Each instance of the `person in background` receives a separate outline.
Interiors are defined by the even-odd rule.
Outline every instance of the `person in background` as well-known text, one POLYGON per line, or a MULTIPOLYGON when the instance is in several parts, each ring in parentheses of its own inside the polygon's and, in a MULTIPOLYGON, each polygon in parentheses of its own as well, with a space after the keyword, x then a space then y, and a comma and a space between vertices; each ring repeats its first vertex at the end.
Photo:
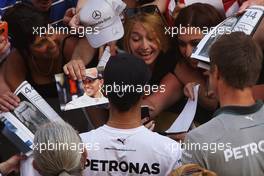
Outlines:
MULTIPOLYGON (((196 3, 182 9, 179 13, 175 21, 175 26, 180 32, 176 37, 176 48, 175 48, 178 52, 179 61, 175 68, 174 73, 180 83, 181 86, 184 86, 184 94, 188 97, 194 99, 193 86, 198 83, 200 84, 199 93, 198 106, 195 118, 196 124, 202 124, 208 121, 211 117, 213 112, 217 107, 218 103, 216 99, 209 96, 208 95, 209 92, 207 84, 207 78, 204 74, 205 70, 200 68, 197 66, 198 62, 196 59, 191 58, 192 51, 208 31, 213 27, 220 23, 224 18, 214 7, 208 4, 196 3)), ((183 101, 182 99, 177 101, 183 101)))
POLYGON ((155 117, 161 112, 171 106, 175 101, 181 97, 182 93, 179 82, 173 74, 173 70, 176 65, 177 60, 175 52, 170 46, 171 44, 169 38, 169 36, 165 34, 165 30, 166 24, 163 17, 159 12, 158 7, 154 5, 150 5, 135 9, 135 13, 128 14, 126 18, 124 26, 126 31, 123 39, 124 47, 127 52, 132 54, 142 59, 147 64, 153 74, 149 83, 152 86, 164 86, 164 90, 159 89, 156 93, 151 91, 149 96, 144 97, 143 105, 148 105, 151 109, 150 113, 151 117, 155 117))
POLYGON ((56 25, 62 26, 67 25, 69 21, 67 19, 72 17, 75 12, 75 8, 77 4, 77 0, 20 0, 22 1, 14 0, 8 1, 10 0, 6 1, 1 1, 0 4, 0 15, 3 16, 6 10, 7 10, 13 6, 18 3, 23 3, 28 4, 32 6, 37 10, 44 14, 45 16, 51 24, 56 25))
POLYGON ((3 32, 1 35, 0 33, 0 79, 1 85, 0 94, 5 94, 3 93, 9 92, 2 98, 4 99, 0 99, 0 104, 4 103, 5 105, 2 106, 1 104, 0 108, 0 112, 3 111, 8 111, 8 109, 12 108, 12 105, 8 103, 5 103, 5 100, 10 98, 10 102, 11 100, 15 105, 18 100, 19 102, 19 98, 15 98, 13 97, 11 91, 10 93, 10 89, 7 84, 4 78, 4 76, 3 71, 4 73, 3 65, 4 65, 3 63, 6 58, 8 55, 10 51, 10 43, 8 39, 5 37, 3 32))
POLYGON ((94 148, 90 150, 88 155, 89 163, 87 170, 87 175, 93 176, 122 175, 167 175, 174 169, 180 166, 181 151, 179 143, 151 131, 141 124, 141 113, 140 108, 144 92, 143 89, 139 90, 124 88, 125 86, 134 87, 144 87, 150 78, 150 70, 143 60, 130 54, 118 54, 110 58, 104 71, 104 85, 109 102, 110 108, 110 114, 109 119, 106 124, 96 129, 86 133, 81 134, 84 143, 92 145, 99 144, 99 148, 94 148), (93 166, 98 165, 98 167, 93 166))
MULTIPOLYGON (((20 4, 10 9, 5 15, 4 18, 8 23, 10 27, 10 34, 17 39, 14 42, 14 49, 4 63, 4 74, 6 83, 12 92, 26 79, 34 88, 46 101, 52 105, 53 109, 65 119, 74 123, 74 126, 80 130, 86 129, 85 122, 79 123, 81 119, 86 120, 82 112, 73 111, 71 112, 61 112, 55 82, 53 81, 54 77, 54 74, 63 72, 63 65, 73 58, 74 49, 79 39, 75 36, 54 34, 44 34, 41 36, 33 32, 34 28, 47 26, 47 22, 42 14, 31 7, 23 4, 20 4), (75 114, 78 118, 73 119, 71 113, 75 114)), ((13 93, 5 92, 7 93, 0 96, 1 110, 12 110, 18 105, 19 101, 13 93)), ((94 49, 90 47, 90 48, 90 54, 94 53, 94 49)))
POLYGON ((0 20, 6 10, 11 7, 17 3, 21 3, 20 2, 19 0, 2 0, 4 1, 0 1, 0 20))
POLYGON ((239 1, 241 5, 239 9, 238 13, 243 13, 246 9, 247 8, 250 6, 255 5, 257 5, 264 6, 264 0, 237 0, 239 1))
POLYGON ((209 53, 210 59, 209 84, 218 99, 220 103, 220 108, 214 114, 213 119, 208 122, 189 132, 185 138, 186 146, 190 146, 194 144, 198 146, 203 146, 203 144, 213 145, 216 147, 209 147, 207 150, 203 148, 198 149, 188 148, 184 151, 182 159, 184 164, 189 163, 196 163, 205 168, 214 171, 218 176, 235 175, 243 176, 254 175, 263 175, 264 159, 263 144, 264 142, 262 133, 264 129, 264 121, 263 117, 264 113, 264 109, 263 102, 254 99, 252 89, 258 79, 263 59, 262 51, 257 43, 249 36, 242 32, 235 32, 230 34, 226 34, 220 37, 212 46, 209 53))

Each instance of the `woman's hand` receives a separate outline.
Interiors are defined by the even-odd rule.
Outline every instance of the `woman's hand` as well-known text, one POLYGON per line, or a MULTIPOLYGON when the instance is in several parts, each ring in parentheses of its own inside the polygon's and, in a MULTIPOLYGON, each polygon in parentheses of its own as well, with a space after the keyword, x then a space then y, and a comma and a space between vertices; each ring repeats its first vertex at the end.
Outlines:
POLYGON ((79 59, 73 59, 63 66, 64 73, 70 77, 70 79, 77 80, 83 80, 85 77, 85 66, 83 60, 79 59))
POLYGON ((69 25, 70 22, 74 23, 72 22, 74 21, 71 21, 76 14, 76 10, 73 6, 73 8, 70 8, 66 10, 63 20, 63 22, 65 25, 69 25))
POLYGON ((248 1, 244 1, 240 7, 238 13, 239 14, 244 13, 242 12, 246 12, 244 11, 249 7, 253 5, 260 5, 264 6, 264 0, 246 0, 248 1))
POLYGON ((6 161, 2 163, 0 163, 0 170, 2 174, 6 175, 12 172, 13 171, 18 172, 20 167, 20 161, 26 159, 26 156, 22 155, 15 155, 13 156, 6 161))
POLYGON ((1 35, 0 38, 0 57, 1 59, 2 55, 6 54, 7 51, 10 47, 10 42, 9 44, 8 40, 5 39, 4 36, 1 35))
POLYGON ((189 82, 191 83, 187 83, 184 88, 184 95, 192 100, 196 99, 195 98, 194 91, 194 87, 198 84, 194 82, 189 82))
POLYGON ((14 110, 19 104, 20 100, 19 97, 18 97, 11 92, 9 91, 6 92, 0 95, 0 111, 2 112, 6 112, 14 110))

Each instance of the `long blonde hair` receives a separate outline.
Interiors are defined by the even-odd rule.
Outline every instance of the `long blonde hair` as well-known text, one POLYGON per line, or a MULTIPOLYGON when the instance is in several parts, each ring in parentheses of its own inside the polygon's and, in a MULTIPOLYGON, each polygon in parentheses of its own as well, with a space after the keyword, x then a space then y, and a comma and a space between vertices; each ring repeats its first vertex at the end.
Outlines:
POLYGON ((35 148, 33 152, 34 164, 40 173, 44 176, 56 176, 54 175, 63 176, 76 175, 80 176, 83 169, 84 169, 84 165, 82 155, 84 151, 84 148, 79 147, 81 143, 81 139, 77 133, 70 125, 65 122, 53 122, 45 125, 38 130, 35 135, 34 142, 35 148), (52 149, 47 148, 49 144, 50 145, 54 145, 52 149), (45 146, 45 150, 40 146, 45 146))
POLYGON ((131 53, 131 50, 129 44, 129 38, 130 38, 133 27, 137 22, 141 24, 147 32, 147 33, 153 37, 150 38, 154 38, 157 44, 158 44, 158 48, 162 51, 165 52, 167 51, 169 46, 168 42, 168 37, 165 33, 165 28, 166 26, 163 21, 161 16, 158 14, 151 14, 145 13, 141 13, 127 19, 126 20, 124 25, 125 31, 124 38, 124 47, 127 52, 131 53))

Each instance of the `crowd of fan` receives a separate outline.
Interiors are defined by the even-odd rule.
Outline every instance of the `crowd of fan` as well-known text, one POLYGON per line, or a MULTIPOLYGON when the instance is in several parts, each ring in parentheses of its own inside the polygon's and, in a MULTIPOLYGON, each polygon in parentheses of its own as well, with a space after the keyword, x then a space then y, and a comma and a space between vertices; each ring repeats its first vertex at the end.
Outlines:
MULTIPOLYGON (((35 135, 34 144, 48 143, 87 144, 92 146, 88 149, 40 151, 37 149, 33 151, 33 157, 27 158, 17 155, 0 164, 0 175, 8 174, 18 169, 21 159, 28 166, 27 175, 103 175, 180 175, 196 173, 207 175, 264 175, 264 139, 262 133, 264 129, 263 84, 264 78, 262 67, 263 63, 264 39, 262 34, 264 29, 263 18, 253 36, 246 35, 242 32, 235 32, 220 37, 212 46, 209 53, 210 59, 210 71, 198 67, 198 61, 191 57, 193 50, 205 35, 201 29, 214 27, 226 18, 226 13, 209 4, 197 3, 187 6, 179 2, 171 9, 172 0, 78 0, 59 1, 45 0, 23 0, 21 1, 0 1, 2 21, 8 22, 9 38, 0 33, 0 112, 13 111, 20 104, 20 99, 13 93, 24 80, 28 81, 37 91, 61 116, 67 123, 49 123, 39 128, 35 135), (108 92, 109 108, 88 107, 80 111, 62 112, 57 106, 58 95, 53 75, 63 72, 74 80, 84 80, 86 68, 96 67, 104 49, 109 44, 112 55, 104 71, 104 85, 112 85, 116 83, 135 85, 165 86, 164 91, 153 92, 149 95, 144 95, 144 92, 126 92, 121 97, 115 92, 108 92), (90 8, 97 10, 96 6, 104 6, 108 3, 114 9, 127 7, 122 11, 124 34, 121 40, 105 42, 105 46, 94 47, 95 43, 89 43, 86 37, 66 34, 46 34, 42 36, 33 33, 33 28, 45 27, 49 24, 77 28, 81 26, 80 12, 87 2, 92 4, 90 8), (194 99, 194 87, 199 83, 198 104, 192 129, 186 133, 163 136, 155 132, 164 130, 163 126, 173 121, 181 111, 188 98, 194 99), (140 106, 148 106, 150 110, 150 122, 142 126, 140 106), (165 33, 165 28, 188 28, 191 33, 180 33, 173 37, 165 33), (80 124, 87 116, 83 115, 83 110, 87 114, 95 129, 89 129, 80 124), (212 148, 214 143, 217 148, 212 148), (77 133, 75 129, 82 133, 77 133)), ((233 1, 225 0, 224 5, 236 3, 241 7, 232 15, 242 15, 250 5, 264 6, 264 0, 233 1)), ((101 40, 95 38, 96 43, 101 40)))

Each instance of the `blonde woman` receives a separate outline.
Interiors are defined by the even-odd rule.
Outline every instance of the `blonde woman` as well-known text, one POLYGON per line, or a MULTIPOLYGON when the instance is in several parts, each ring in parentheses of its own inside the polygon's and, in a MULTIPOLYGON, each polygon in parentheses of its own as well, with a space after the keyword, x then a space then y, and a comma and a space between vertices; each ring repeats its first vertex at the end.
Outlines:
POLYGON ((169 44, 170 46, 169 36, 165 34, 166 22, 163 17, 159 11, 157 6, 153 5, 150 5, 139 8, 132 10, 128 11, 125 24, 124 47, 126 51, 144 60, 147 65, 148 65, 152 72, 152 77, 149 85, 157 85, 160 87, 162 86, 164 89, 153 93, 149 96, 145 97, 144 104, 149 106, 151 109, 150 115, 154 117, 162 111, 172 105, 182 94, 182 89, 177 79, 172 73, 177 61, 173 50, 170 49, 169 44))

